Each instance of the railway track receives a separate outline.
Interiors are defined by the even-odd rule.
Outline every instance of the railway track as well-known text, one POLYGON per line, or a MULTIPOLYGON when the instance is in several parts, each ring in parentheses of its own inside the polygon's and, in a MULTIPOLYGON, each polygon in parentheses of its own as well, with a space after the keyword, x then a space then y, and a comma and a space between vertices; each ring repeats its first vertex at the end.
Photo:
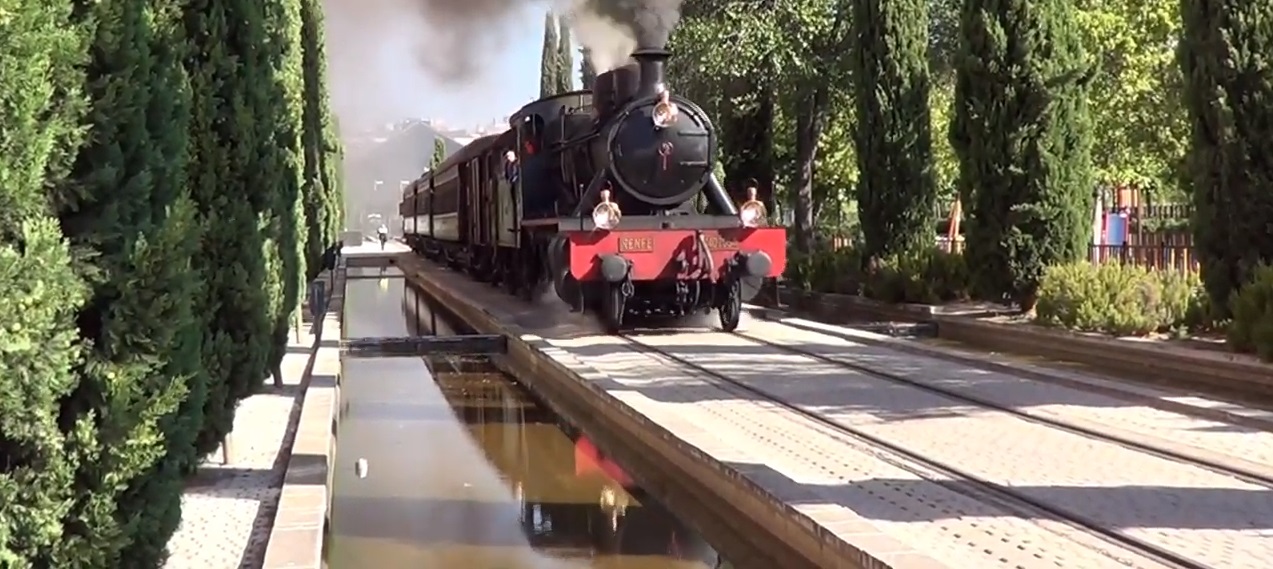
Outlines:
POLYGON ((1225 464, 1221 461, 1202 458, 1175 450, 1166 448, 1058 418, 1048 417, 982 398, 918 381, 851 361, 847 361, 793 346, 772 341, 751 333, 737 332, 735 336, 794 355, 808 358, 896 384, 916 389, 986 409, 1002 412, 1027 421, 1094 439, 1109 442, 1156 456, 1201 467, 1217 473, 1235 477, 1243 481, 1273 489, 1273 476, 1230 464, 1225 464))
MULTIPOLYGON (((671 362, 729 391, 746 393, 820 424, 854 441, 883 450, 901 459, 892 462, 923 478, 929 478, 935 473, 961 482, 978 499, 1025 518, 1044 519, 1056 522, 1154 562, 1160 566, 1179 569, 1211 569, 1219 566, 1202 562, 1172 549, 1112 528, 1074 509, 1032 496, 1009 485, 988 479, 950 462, 933 458, 895 441, 834 420, 794 403, 770 391, 693 361, 673 349, 653 344, 639 333, 622 335, 634 351, 671 362)), ((750 332, 733 332, 729 336, 818 364, 866 375, 871 378, 938 396, 981 409, 1007 414, 1021 420, 1095 441, 1116 445, 1177 463, 1193 466, 1267 489, 1273 489, 1273 477, 1253 470, 1199 457, 1051 417, 1047 417, 958 391, 929 384, 859 363, 829 356, 795 346, 774 341, 750 332)), ((1100 552, 1115 558, 1114 553, 1100 552)))

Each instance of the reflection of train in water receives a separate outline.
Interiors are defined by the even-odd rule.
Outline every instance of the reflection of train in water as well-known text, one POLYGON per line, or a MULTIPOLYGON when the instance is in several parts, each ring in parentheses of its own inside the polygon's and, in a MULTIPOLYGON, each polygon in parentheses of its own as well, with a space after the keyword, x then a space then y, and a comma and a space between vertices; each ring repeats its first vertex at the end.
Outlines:
POLYGON ((437 316, 435 303, 411 286, 404 286, 402 305, 406 317, 407 331, 409 335, 420 336, 438 335, 443 336, 452 335, 463 332, 451 328, 450 322, 445 318, 437 316))
POLYGON ((630 476, 598 450, 586 436, 561 421, 520 388, 493 373, 435 373, 437 382, 460 420, 515 496, 522 528, 530 545, 542 554, 565 559, 590 559, 591 567, 685 569, 702 569, 716 566, 718 554, 695 533, 634 486, 630 476))
POLYGON ((619 465, 615 463, 585 435, 579 433, 575 442, 575 476, 585 476, 599 474, 611 478, 626 488, 635 488, 635 484, 630 477, 619 465))

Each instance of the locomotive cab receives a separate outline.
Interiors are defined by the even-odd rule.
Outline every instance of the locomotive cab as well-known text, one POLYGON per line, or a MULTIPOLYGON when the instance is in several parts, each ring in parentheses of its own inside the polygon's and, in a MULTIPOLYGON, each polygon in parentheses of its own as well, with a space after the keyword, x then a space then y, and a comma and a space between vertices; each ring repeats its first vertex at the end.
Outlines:
POLYGON ((550 217, 554 214, 555 195, 552 187, 542 179, 551 167, 550 157, 543 151, 547 122, 543 116, 536 114, 525 114, 513 118, 513 126, 517 134, 516 164, 520 171, 516 184, 520 191, 523 218, 534 219, 550 217))
POLYGON ((510 126, 517 131, 518 162, 523 172, 519 182, 524 205, 524 216, 529 219, 542 219, 556 215, 563 197, 567 197, 574 183, 568 183, 574 176, 568 176, 559 158, 563 144, 578 132, 587 131, 591 121, 592 96, 589 91, 576 91, 538 100, 524 107, 510 118, 510 126))

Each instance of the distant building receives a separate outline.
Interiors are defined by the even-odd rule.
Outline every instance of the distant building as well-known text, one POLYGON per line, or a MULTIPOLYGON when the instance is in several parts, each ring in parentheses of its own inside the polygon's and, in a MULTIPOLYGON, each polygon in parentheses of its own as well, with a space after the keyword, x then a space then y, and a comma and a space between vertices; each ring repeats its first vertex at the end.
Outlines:
POLYGON ((422 118, 397 121, 359 132, 345 133, 343 140, 345 148, 345 185, 347 216, 351 230, 374 231, 376 227, 362 227, 370 223, 369 219, 397 220, 399 213, 397 209, 403 186, 420 177, 430 166, 435 140, 442 139, 448 156, 478 138, 507 131, 509 117, 505 116, 470 128, 456 128, 439 119, 422 118))
POLYGON ((431 121, 431 124, 438 128, 439 132, 445 136, 454 140, 462 146, 482 137, 501 133, 509 129, 508 116, 497 119, 493 119, 487 123, 480 124, 468 129, 453 129, 437 126, 442 124, 440 121, 431 121))
POLYGON ((408 120, 389 124, 373 131, 355 133, 345 137, 345 177, 346 211, 351 229, 368 231, 375 230, 359 226, 369 223, 369 216, 380 215, 384 219, 392 219, 398 216, 397 209, 403 186, 419 177, 430 166, 435 140, 442 139, 448 154, 458 150, 463 144, 440 132, 427 120, 408 120))

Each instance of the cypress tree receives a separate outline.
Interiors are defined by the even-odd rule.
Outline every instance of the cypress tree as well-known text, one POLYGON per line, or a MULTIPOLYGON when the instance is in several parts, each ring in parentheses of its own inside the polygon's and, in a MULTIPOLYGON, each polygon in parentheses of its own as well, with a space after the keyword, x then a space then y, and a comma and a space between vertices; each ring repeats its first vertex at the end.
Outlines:
POLYGON ((199 306, 204 328, 202 362, 209 378, 203 430, 199 433, 198 450, 201 454, 213 451, 231 430, 237 403, 252 393, 266 373, 274 323, 269 312, 263 256, 267 249, 256 206, 261 190, 260 163, 256 158, 261 146, 257 122, 270 114, 253 105, 253 91, 271 80, 257 55, 266 40, 259 3, 252 0, 188 0, 183 14, 189 46, 186 59, 193 99, 191 118, 189 184, 205 234, 194 268, 205 285, 199 306))
MULTIPOLYGON (((185 325, 173 331, 169 363, 165 370, 171 377, 186 378, 186 394, 176 415, 160 420, 169 446, 163 467, 179 470, 184 474, 194 473, 202 457, 194 446, 204 421, 203 409, 206 400, 207 378, 201 359, 203 325, 196 311, 200 308, 204 287, 193 268, 203 234, 198 218, 197 206, 188 187, 191 154, 190 131, 193 101, 189 76, 183 63, 188 51, 183 21, 185 0, 149 0, 154 27, 152 47, 158 70, 156 85, 160 96, 152 98, 148 120, 155 138, 157 151, 156 180, 152 196, 152 210, 161 221, 155 231, 159 245, 165 245, 171 265, 166 275, 170 291, 189 298, 179 321, 185 325)), ((176 510, 166 512, 180 520, 179 499, 176 510)))
POLYGON ((1010 297, 1027 310, 1033 309, 1039 280, 1048 264, 1076 261, 1086 253, 1090 237, 1094 181, 1090 153, 1092 133, 1087 108, 1087 94, 1091 76, 1071 4, 1062 0, 965 0, 962 7, 960 53, 956 74, 955 115, 951 127, 951 141, 960 164, 959 191, 966 213, 966 255, 978 294, 989 297, 1010 297))
POLYGON ((590 50, 586 48, 580 49, 581 55, 579 69, 581 89, 593 90, 597 74, 590 59, 590 50))
POLYGON ((558 21, 559 44, 557 54, 556 70, 557 88, 557 93, 566 93, 574 90, 572 71, 574 69, 571 33, 566 19, 562 16, 558 21))
POLYGON ((304 287, 305 272, 304 255, 308 223, 303 202, 302 187, 305 165, 302 147, 305 79, 303 70, 301 0, 266 0, 262 4, 270 49, 265 53, 269 83, 258 91, 269 115, 258 118, 263 166, 261 174, 265 178, 255 192, 259 198, 259 213, 269 243, 274 250, 267 255, 267 281, 270 285, 270 314, 273 324, 273 337, 270 347, 269 364, 277 385, 281 380, 281 363, 286 351, 289 330, 304 287))
POLYGON ((927 28, 927 0, 854 0, 853 29, 856 44, 852 55, 857 124, 855 132, 856 157, 860 174, 856 191, 865 246, 864 256, 869 259, 930 249, 934 246, 936 187, 933 175, 932 138, 928 101, 930 84, 926 56, 927 28))
POLYGON ((1252 270, 1260 263, 1273 263, 1273 165, 1268 160, 1273 148, 1269 125, 1273 123, 1273 72, 1267 64, 1267 55, 1273 51, 1273 22, 1267 15, 1267 2, 1251 2, 1184 0, 1181 4, 1184 32, 1177 53, 1185 81, 1185 102, 1192 129, 1191 147, 1184 177, 1195 207, 1193 225, 1205 288, 1220 316, 1229 316, 1229 297, 1252 278, 1252 270))
POLYGON ((306 238, 307 280, 316 277, 322 269, 323 254, 336 242, 339 231, 337 205, 340 182, 336 178, 336 162, 340 160, 340 144, 335 131, 326 80, 326 65, 322 4, 316 0, 302 0, 300 7, 302 52, 304 69, 304 117, 303 140, 305 167, 302 193, 305 205, 305 214, 309 224, 306 238))
POLYGON ((67 440, 59 426, 60 401, 75 388, 74 364, 80 359, 75 317, 88 292, 75 270, 56 219, 50 215, 49 187, 62 192, 66 187, 66 173, 81 138, 83 72, 79 65, 85 51, 80 30, 72 24, 70 0, 18 0, 7 4, 0 42, 0 60, 6 62, 4 73, 0 73, 0 124, 5 126, 0 146, 0 280, 5 299, 0 308, 0 404, 0 490, 0 568, 50 567, 54 554, 65 545, 61 523, 73 505, 74 463, 65 451, 67 440))
POLYGON ((430 169, 434 168, 446 159, 446 151, 445 144, 439 136, 434 138, 433 152, 431 160, 430 169))
POLYGON ((64 232, 79 255, 78 268, 91 289, 91 298, 78 314, 79 333, 87 350, 76 369, 78 385, 61 407, 61 424, 73 434, 69 446, 78 464, 75 503, 63 522, 63 544, 50 561, 53 566, 161 566, 167 542, 179 524, 183 473, 194 465, 193 440, 201 422, 202 400, 197 323, 192 310, 199 286, 189 267, 199 239, 183 180, 186 156, 187 91, 181 66, 180 35, 174 35, 177 13, 167 1, 103 0, 85 6, 92 46, 86 84, 90 103, 88 143, 81 150, 72 168, 73 191, 59 194, 55 201, 64 232))
POLYGON ((558 38, 552 13, 546 13, 545 20, 541 58, 540 98, 547 97, 554 95, 559 84, 557 77, 558 71, 558 38))
POLYGON ((337 155, 332 164, 332 175, 334 182, 330 207, 334 208, 335 216, 334 224, 338 242, 340 237, 340 233, 344 231, 348 217, 345 189, 346 185, 345 168, 345 156, 341 141, 341 131, 338 118, 334 111, 329 115, 331 128, 328 133, 330 148, 335 149, 337 155))
MULTIPOLYGON (((323 218, 325 226, 326 243, 336 248, 344 222, 344 182, 341 168, 344 155, 344 151, 334 111, 331 106, 325 87, 327 76, 324 63, 321 75, 324 86, 323 102, 324 112, 323 145, 324 163, 320 173, 324 190, 323 203, 323 218)), ((315 13, 321 14, 321 4, 316 4, 315 13)), ((317 44, 325 49, 325 39, 317 44)), ((320 24, 319 29, 324 29, 320 24)))

